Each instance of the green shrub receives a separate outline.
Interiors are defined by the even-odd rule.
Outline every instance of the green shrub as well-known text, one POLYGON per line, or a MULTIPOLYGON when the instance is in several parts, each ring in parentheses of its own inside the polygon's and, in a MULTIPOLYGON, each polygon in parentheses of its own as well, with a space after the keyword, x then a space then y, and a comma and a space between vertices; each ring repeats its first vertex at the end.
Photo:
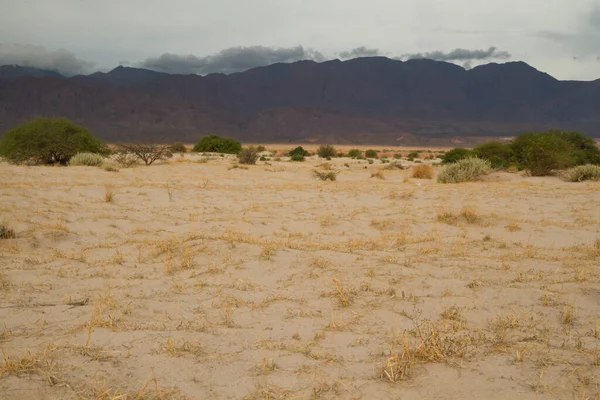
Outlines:
POLYGON ((297 153, 291 156, 290 160, 296 162, 301 162, 305 161, 305 156, 301 154, 297 153))
MULTIPOLYGON (((303 157, 305 157, 309 155, 309 152, 304 149, 300 146, 297 147, 290 151, 288 153, 289 156, 292 157, 295 155, 299 155, 303 157)), ((304 161, 302 160, 293 160, 296 161, 304 161)))
POLYGON ((262 161, 267 161, 267 158, 265 156, 261 156, 259 160, 262 161))
POLYGON ((456 162, 460 160, 468 158, 473 157, 473 152, 467 149, 463 148, 455 148, 450 150, 443 154, 441 158, 443 164, 447 164, 456 162))
POLYGON ((395 153, 394 156, 395 159, 401 159, 402 157, 402 153, 395 153))
POLYGON ((192 150, 194 152, 211 152, 216 153, 235 154, 239 154, 242 149, 240 142, 232 138, 221 137, 216 135, 209 135, 201 138, 199 142, 195 144, 192 150))
POLYGON ((12 163, 29 163, 34 165, 59 163, 65 166, 73 156, 82 152, 96 153, 102 155, 108 155, 110 151, 102 141, 92 135, 85 127, 76 124, 65 118, 43 117, 37 117, 7 131, 0 139, 0 156, 12 163))
POLYGON ((250 165, 256 164, 256 162, 259 156, 259 153, 256 147, 252 146, 250 146, 242 149, 239 155, 239 163, 242 164, 252 164, 250 165))
POLYGON ((335 156, 336 152, 336 150, 334 146, 330 145, 322 145, 318 148, 317 153, 317 155, 322 158, 330 158, 335 156))
POLYGON ((438 175, 437 181, 441 183, 455 183, 475 180, 482 175, 488 174, 492 170, 491 163, 487 160, 471 157, 473 158, 461 159, 454 163, 445 166, 438 175))
POLYGON ((328 181, 326 180, 334 181, 336 180, 339 173, 338 171, 324 171, 322 172, 317 170, 313 170, 313 173, 314 177, 321 179, 323 181, 328 181))
POLYGON ((476 157, 489 160, 493 168, 505 168, 509 166, 513 159, 513 152, 511 146, 508 144, 497 142, 487 142, 477 146, 473 149, 473 153, 476 157))
POLYGON ((69 162, 69 166, 92 166, 96 167, 102 165, 104 161, 104 157, 102 155, 94 153, 82 152, 84 153, 78 153, 71 158, 69 162))
POLYGON ((586 180, 600 180, 600 166, 596 165, 588 164, 577 166, 566 171, 565 176, 566 179, 572 182, 578 182, 586 180))
POLYGON ((186 153, 187 151, 187 149, 183 143, 177 142, 172 144, 171 144, 169 149, 171 153, 186 153))
POLYGON ((348 156, 353 158, 357 158, 362 156, 362 151, 358 149, 352 149, 348 151, 348 156))
POLYGON ((369 149, 365 151, 365 157, 368 158, 378 158, 378 153, 377 151, 372 149, 369 149))
POLYGON ((551 174, 553 170, 565 169, 570 163, 571 159, 572 145, 562 137, 551 132, 546 133, 540 133, 529 136, 527 142, 521 150, 520 159, 522 167, 528 170, 532 176, 545 176, 551 174))
POLYGON ((407 156, 408 159, 412 159, 419 158, 419 154, 421 154, 417 151, 412 151, 414 152, 410 152, 407 156))

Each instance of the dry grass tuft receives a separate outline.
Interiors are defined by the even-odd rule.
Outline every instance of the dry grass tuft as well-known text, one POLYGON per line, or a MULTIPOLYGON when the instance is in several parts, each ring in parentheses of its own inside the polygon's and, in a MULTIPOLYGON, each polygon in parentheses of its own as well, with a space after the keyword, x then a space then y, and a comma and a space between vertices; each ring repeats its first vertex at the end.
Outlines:
POLYGON ((377 169, 379 170, 373 171, 371 173, 371 178, 385 179, 385 177, 382 169, 377 169))
POLYGON ((313 176, 323 181, 327 181, 328 180, 332 181, 336 181, 339 171, 331 171, 325 172, 319 171, 315 169, 314 171, 313 169, 313 176))
POLYGON ((562 316, 562 323, 565 325, 572 326, 574 323, 576 318, 575 311, 573 305, 569 304, 566 304, 563 309, 562 316))
POLYGON ((114 199, 114 194, 112 190, 111 186, 107 185, 106 187, 105 185, 105 194, 104 199, 105 203, 113 203, 114 199))
POLYGON ((356 294, 356 290, 343 285, 343 283, 336 279, 333 280, 334 289, 331 293, 331 295, 337 298, 338 302, 341 307, 346 307, 350 306, 353 302, 356 294))
POLYGON ((473 207, 465 206, 457 213, 444 209, 438 211, 437 216, 437 220, 440 222, 446 223, 451 225, 463 221, 469 224, 474 224, 480 222, 481 218, 477 212, 473 207))
POLYGON ((412 170, 411 177, 417 179, 433 179, 434 173, 433 167, 431 165, 427 164, 421 164, 413 167, 412 170))

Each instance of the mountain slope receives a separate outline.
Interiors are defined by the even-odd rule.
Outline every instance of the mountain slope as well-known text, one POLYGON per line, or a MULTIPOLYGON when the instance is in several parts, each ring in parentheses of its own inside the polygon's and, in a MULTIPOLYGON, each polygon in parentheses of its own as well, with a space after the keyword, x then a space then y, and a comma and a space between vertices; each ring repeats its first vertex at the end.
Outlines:
POLYGON ((195 75, 170 75, 147 70, 119 67, 110 72, 69 78, 47 77, 25 77, 18 79, 0 79, 0 131, 35 115, 63 115, 85 124, 99 135, 109 140, 123 140, 127 138, 151 137, 171 141, 195 141, 202 134, 213 133, 233 136, 243 140, 278 141, 317 141, 394 144, 411 135, 434 137, 512 135, 525 130, 556 128, 577 130, 600 137, 600 81, 586 82, 559 81, 522 62, 483 65, 468 71, 453 64, 428 60, 412 60, 404 62, 383 57, 371 57, 342 62, 337 60, 320 63, 305 61, 288 64, 276 64, 230 75, 212 74, 204 77, 195 75))

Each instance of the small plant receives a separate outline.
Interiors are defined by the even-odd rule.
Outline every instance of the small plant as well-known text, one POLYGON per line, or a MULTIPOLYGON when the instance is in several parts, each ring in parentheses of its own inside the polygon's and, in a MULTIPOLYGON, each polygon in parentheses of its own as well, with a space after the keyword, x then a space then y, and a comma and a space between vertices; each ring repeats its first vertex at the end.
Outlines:
POLYGON ((583 165, 577 166, 566 171, 564 175, 565 179, 572 182, 580 182, 586 180, 600 180, 600 165, 585 164, 587 165, 583 165))
POLYGON ((408 154, 407 157, 409 160, 413 160, 419 158, 419 152, 417 151, 413 151, 408 154))
POLYGON ((433 167, 430 165, 426 164, 422 164, 414 167, 413 167, 411 176, 413 177, 411 178, 422 179, 432 179, 434 174, 433 167))
POLYGON ((259 160, 262 161, 267 161, 268 160, 265 156, 261 156, 259 160))
POLYGON ((375 171, 372 171, 371 174, 371 178, 385 179, 385 177, 383 171, 384 170, 379 169, 375 171))
POLYGON ((441 183, 455 183, 469 181, 473 181, 483 175, 490 173, 492 170, 490 162, 488 160, 484 160, 477 158, 466 158, 458 161, 443 168, 436 180, 441 183))
POLYGON ((337 177, 339 173, 338 171, 324 171, 322 172, 315 169, 314 171, 313 169, 313 176, 324 181, 330 180, 331 181, 336 181, 337 177))
POLYGON ((101 166, 105 171, 112 172, 119 172, 119 169, 116 163, 112 162, 108 161, 110 162, 104 162, 101 166))
POLYGON ((0 225, 0 239, 11 239, 16 237, 16 236, 13 229, 11 229, 5 226, 0 225))
POLYGON ((102 155, 95 153, 84 152, 82 153, 78 153, 71 158, 69 162, 69 166, 92 166, 96 167, 102 165, 104 161, 104 157, 102 155))
POLYGON ((256 162, 259 156, 259 153, 256 147, 252 146, 244 148, 243 148, 240 154, 239 155, 239 160, 240 164, 247 164, 252 165, 256 164, 256 162))
POLYGON ((318 148, 317 153, 317 155, 322 158, 330 158, 335 156, 336 154, 336 150, 334 146, 330 145, 322 145, 318 148))
POLYGON ((374 160, 369 158, 370 159, 367 159, 368 164, 370 164, 370 165, 374 163, 374 160))
POLYGON ((301 162, 305 161, 305 156, 301 154, 297 153, 292 155, 291 156, 290 160, 294 162, 301 162))
POLYGON ((365 151, 365 157, 370 158, 378 158, 378 154, 377 150, 370 149, 365 151))
POLYGON ((104 199, 105 203, 112 203, 114 200, 114 195, 111 187, 107 185, 105 188, 105 195, 104 199))

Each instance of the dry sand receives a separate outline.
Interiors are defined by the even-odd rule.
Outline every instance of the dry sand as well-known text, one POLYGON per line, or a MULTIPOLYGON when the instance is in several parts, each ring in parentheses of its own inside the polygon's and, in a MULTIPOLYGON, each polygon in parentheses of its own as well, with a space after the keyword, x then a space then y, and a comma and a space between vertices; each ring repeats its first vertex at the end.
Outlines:
POLYGON ((18 237, 0 240, 0 399, 140 398, 246 399, 600 399, 600 183, 567 183, 557 178, 532 178, 497 172, 480 182, 446 185, 430 180, 405 179, 409 171, 384 170, 384 179, 371 178, 371 173, 384 165, 345 159, 331 161, 339 172, 337 182, 314 180, 311 170, 322 161, 311 159, 304 163, 275 162, 231 170, 229 158, 197 163, 198 156, 177 157, 168 163, 109 172, 93 167, 25 167, 0 164, 0 222, 13 228, 18 237))

